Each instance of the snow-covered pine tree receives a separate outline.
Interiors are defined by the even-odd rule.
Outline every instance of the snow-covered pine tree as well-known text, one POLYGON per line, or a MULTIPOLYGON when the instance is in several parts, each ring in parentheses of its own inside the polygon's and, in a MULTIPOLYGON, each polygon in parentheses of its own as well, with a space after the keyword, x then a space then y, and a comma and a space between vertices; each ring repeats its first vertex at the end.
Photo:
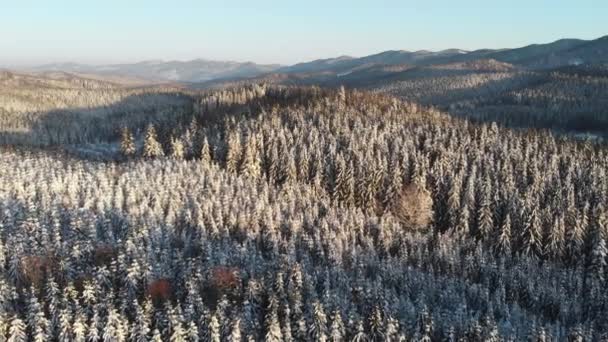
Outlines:
POLYGON ((136 151, 136 147, 134 138, 129 128, 125 127, 122 129, 121 136, 121 140, 120 147, 122 155, 126 157, 131 157, 135 155, 136 151))
POLYGON ((143 156, 146 158, 155 158, 159 157, 164 156, 164 152, 162 147, 158 140, 158 138, 155 127, 151 123, 147 129, 145 134, 143 152, 143 156))

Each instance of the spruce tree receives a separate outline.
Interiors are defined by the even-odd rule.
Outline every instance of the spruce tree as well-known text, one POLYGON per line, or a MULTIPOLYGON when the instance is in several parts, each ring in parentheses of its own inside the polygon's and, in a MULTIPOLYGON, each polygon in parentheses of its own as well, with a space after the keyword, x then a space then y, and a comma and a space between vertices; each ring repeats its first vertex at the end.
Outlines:
POLYGON ((8 336, 7 342, 27 342, 26 326, 22 320, 16 316, 14 316, 11 321, 8 336))
POLYGON ((177 138, 171 138, 171 157, 177 159, 183 159, 185 155, 185 149, 181 139, 177 138))
POLYGON ((126 127, 125 126, 122 130, 121 137, 121 142, 120 147, 122 155, 126 157, 130 157, 134 156, 136 151, 136 147, 134 139, 132 134, 128 128, 126 127))
POLYGON ((506 257, 510 256, 512 251, 511 238, 511 220, 510 215, 511 214, 507 213, 499 230, 494 245, 494 249, 495 253, 499 256, 506 257))
POLYGON ((329 336, 329 340, 332 342, 342 342, 345 337, 345 329, 340 312, 337 309, 332 315, 330 331, 329 336))
POLYGON ((154 158, 164 156, 164 152, 162 147, 158 141, 156 130, 151 123, 147 128, 144 140, 143 155, 146 158, 154 158))
POLYGON ((323 307, 319 302, 315 301, 312 305, 312 323, 309 327, 309 335, 312 340, 322 342, 327 341, 327 319, 323 307))
POLYGON ((200 154, 200 158, 202 163, 205 165, 210 165, 212 159, 211 155, 211 151, 207 138, 205 137, 202 143, 200 154))

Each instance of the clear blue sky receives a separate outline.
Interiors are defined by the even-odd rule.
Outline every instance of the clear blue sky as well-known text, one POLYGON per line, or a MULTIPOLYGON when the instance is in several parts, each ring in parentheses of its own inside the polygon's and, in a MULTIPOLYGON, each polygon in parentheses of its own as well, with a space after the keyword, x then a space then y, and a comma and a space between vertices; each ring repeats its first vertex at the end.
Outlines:
POLYGON ((504 1, 482 0, 440 0, 402 1, 314 0, 299 1, 289 0, 175 0, 171 1, 143 0, 0 0, 0 65, 31 64, 64 61, 92 63, 111 63, 158 59, 185 60, 199 58, 285 64, 340 55, 360 56, 390 49, 408 50, 458 48, 464 49, 514 47, 566 38, 592 39, 608 34, 608 0, 514 0, 504 1))

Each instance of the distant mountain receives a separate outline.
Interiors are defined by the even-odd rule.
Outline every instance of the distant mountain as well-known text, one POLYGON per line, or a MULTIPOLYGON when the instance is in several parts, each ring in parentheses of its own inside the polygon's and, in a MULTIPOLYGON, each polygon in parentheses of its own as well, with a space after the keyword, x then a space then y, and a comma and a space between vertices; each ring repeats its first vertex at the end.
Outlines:
POLYGON ((537 68, 551 68, 572 65, 586 65, 603 64, 608 63, 608 36, 606 36, 590 41, 579 41, 579 43, 552 53, 544 55, 532 60, 527 61, 529 66, 537 68))
POLYGON ((300 73, 331 72, 342 74, 353 72, 364 67, 377 66, 407 65, 416 66, 443 65, 449 64, 470 62, 478 60, 493 60, 498 62, 507 63, 517 67, 529 69, 542 69, 553 68, 570 65, 608 63, 608 36, 589 41, 578 39, 562 39, 548 44, 535 44, 519 48, 494 50, 486 49, 471 51, 456 49, 451 49, 435 52, 423 50, 411 52, 401 50, 389 51, 358 58, 344 56, 336 58, 324 59, 281 68, 275 71, 283 73, 300 73))
POLYGON ((147 61, 130 64, 102 65, 98 66, 72 63, 51 64, 35 68, 35 71, 62 71, 94 78, 99 77, 103 79, 125 77, 139 81, 200 83, 197 87, 207 85, 230 84, 266 80, 279 81, 284 83, 333 85, 340 84, 363 85, 381 81, 385 78, 391 79, 409 69, 408 74, 427 72, 435 74, 437 69, 431 67, 440 66, 445 70, 455 67, 462 71, 463 66, 469 69, 491 69, 495 71, 502 69, 541 70, 572 66, 608 63, 608 36, 594 40, 562 39, 548 44, 535 44, 513 49, 483 49, 471 51, 456 49, 449 49, 435 52, 423 50, 417 51, 392 50, 362 57, 340 56, 335 58, 321 59, 288 66, 255 64, 251 62, 212 61, 203 59, 188 61, 147 61))
POLYGON ((418 64, 428 59, 440 57, 448 57, 461 55, 467 53, 467 51, 455 49, 450 49, 437 52, 422 50, 413 52, 400 50, 392 51, 387 51, 376 54, 358 58, 343 56, 336 58, 316 60, 311 62, 301 63, 291 66, 281 68, 275 71, 289 73, 316 72, 328 71, 341 73, 365 66, 378 65, 393 65, 418 64))
POLYGON ((524 66, 537 64, 536 61, 542 60, 550 56, 560 53, 560 52, 583 44, 586 41, 577 39, 563 39, 547 44, 535 44, 524 47, 506 50, 490 54, 490 57, 499 61, 513 64, 524 65, 524 66))
POLYGON ((270 72, 280 67, 279 65, 261 65, 250 62, 243 63, 226 61, 213 61, 202 59, 188 61, 147 61, 130 64, 100 65, 90 65, 74 63, 68 63, 50 64, 37 67, 32 71, 59 71, 83 74, 129 77, 142 80, 155 81, 202 82, 214 79, 251 77, 270 72))

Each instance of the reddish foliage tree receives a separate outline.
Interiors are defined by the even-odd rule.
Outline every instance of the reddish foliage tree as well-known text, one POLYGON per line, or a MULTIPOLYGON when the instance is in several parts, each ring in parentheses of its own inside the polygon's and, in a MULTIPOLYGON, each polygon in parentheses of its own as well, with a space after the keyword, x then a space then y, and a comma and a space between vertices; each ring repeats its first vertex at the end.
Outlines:
POLYGON ((159 302, 163 302, 170 299, 172 295, 172 288, 169 279, 159 279, 154 281, 149 284, 147 290, 147 294, 153 301, 157 303, 159 302))
POLYGON ((240 280, 238 273, 238 269, 227 267, 219 266, 211 269, 211 282, 213 287, 218 290, 223 291, 227 291, 238 287, 240 280))
POLYGON ((240 287, 240 278, 238 273, 238 269, 224 266, 220 266, 211 268, 209 282, 204 286, 203 297, 206 303, 214 308, 220 298, 225 295, 234 299, 238 296, 238 291, 234 291, 240 287))
POLYGON ((51 255, 45 256, 29 255, 31 256, 24 256, 21 260, 21 269, 20 271, 24 285, 32 285, 37 287, 42 285, 46 274, 52 273, 56 269, 57 263, 56 257, 51 255))

